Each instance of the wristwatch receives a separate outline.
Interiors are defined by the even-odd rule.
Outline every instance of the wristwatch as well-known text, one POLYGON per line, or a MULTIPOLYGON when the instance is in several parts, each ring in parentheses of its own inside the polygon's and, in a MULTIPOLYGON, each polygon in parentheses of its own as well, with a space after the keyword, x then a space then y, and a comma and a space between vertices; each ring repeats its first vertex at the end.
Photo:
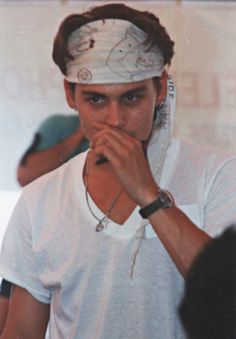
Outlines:
POLYGON ((141 216, 141 217, 146 219, 153 213, 158 210, 162 208, 169 208, 173 206, 174 204, 174 199, 171 194, 171 193, 165 190, 161 190, 160 188, 158 198, 143 208, 140 209, 139 212, 141 216))

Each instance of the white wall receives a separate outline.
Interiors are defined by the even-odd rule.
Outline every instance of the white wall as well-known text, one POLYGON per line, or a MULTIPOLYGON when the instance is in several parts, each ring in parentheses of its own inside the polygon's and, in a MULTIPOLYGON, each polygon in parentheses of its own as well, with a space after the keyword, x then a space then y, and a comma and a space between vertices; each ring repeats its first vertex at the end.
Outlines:
MULTIPOLYGON (((192 140, 204 145, 216 147, 230 151, 236 151, 236 52, 235 44, 236 38, 236 5, 232 2, 214 2, 206 3, 198 1, 185 2, 131 1, 123 1, 139 9, 148 9, 160 16, 161 20, 176 43, 176 54, 170 71, 174 76, 177 87, 177 113, 175 134, 179 137, 192 140)), ((1 81, 0 102, 0 152, 1 156, 0 177, 0 197, 5 195, 8 191, 19 192, 19 187, 15 179, 15 173, 17 164, 21 155, 30 142, 33 134, 39 123, 47 116, 54 113, 72 113, 65 103, 61 75, 51 59, 52 42, 60 22, 67 15, 77 11, 82 11, 91 6, 107 2, 103 1, 31 1, 8 0, 0 2, 0 77, 1 81)))

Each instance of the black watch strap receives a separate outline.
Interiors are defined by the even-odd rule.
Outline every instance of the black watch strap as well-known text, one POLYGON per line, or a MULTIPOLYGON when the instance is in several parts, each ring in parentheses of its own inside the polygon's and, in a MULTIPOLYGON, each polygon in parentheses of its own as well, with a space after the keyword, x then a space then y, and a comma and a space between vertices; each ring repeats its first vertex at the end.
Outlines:
POLYGON ((141 216, 141 217, 146 219, 153 213, 162 208, 169 208, 173 206, 174 204, 174 200, 170 192, 164 190, 160 190, 157 199, 143 208, 140 209, 139 212, 141 216))

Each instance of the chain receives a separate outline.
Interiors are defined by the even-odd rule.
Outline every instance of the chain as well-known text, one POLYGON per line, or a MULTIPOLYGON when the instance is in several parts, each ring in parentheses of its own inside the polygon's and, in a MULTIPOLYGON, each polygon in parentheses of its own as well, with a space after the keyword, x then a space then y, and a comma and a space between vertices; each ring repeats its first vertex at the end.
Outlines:
POLYGON ((118 200, 123 190, 121 187, 121 189, 112 201, 111 205, 108 210, 102 218, 100 219, 96 216, 92 210, 92 209, 89 202, 88 189, 88 183, 89 165, 89 154, 85 165, 85 188, 86 200, 89 210, 91 214, 98 222, 95 229, 98 232, 103 230, 106 226, 111 212, 118 200))

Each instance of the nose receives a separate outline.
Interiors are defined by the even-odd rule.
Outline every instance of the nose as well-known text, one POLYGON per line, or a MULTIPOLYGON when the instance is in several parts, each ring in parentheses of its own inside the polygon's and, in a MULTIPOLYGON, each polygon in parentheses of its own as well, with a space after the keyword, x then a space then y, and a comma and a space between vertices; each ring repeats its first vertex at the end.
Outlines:
POLYGON ((126 122, 124 108, 120 107, 118 103, 114 102, 109 105, 107 113, 107 119, 106 121, 108 125, 121 128, 122 127, 124 126, 126 122))

